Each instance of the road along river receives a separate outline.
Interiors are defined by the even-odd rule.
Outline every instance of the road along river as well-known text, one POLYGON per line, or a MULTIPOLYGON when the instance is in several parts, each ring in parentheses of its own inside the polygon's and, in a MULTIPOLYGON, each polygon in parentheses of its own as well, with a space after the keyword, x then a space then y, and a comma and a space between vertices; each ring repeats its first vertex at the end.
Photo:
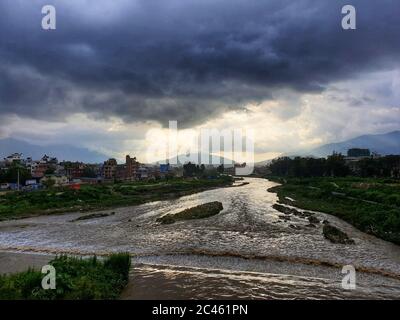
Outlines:
POLYGON ((210 190, 173 200, 154 202, 137 206, 102 211, 116 213, 107 217, 72 222, 83 213, 36 217, 0 223, 0 273, 8 252, 22 252, 48 254, 66 253, 83 255, 90 254, 104 254, 121 251, 130 252, 133 256, 132 280, 123 294, 124 299, 167 299, 204 298, 299 299, 306 298, 325 299, 368 298, 400 298, 400 247, 363 233, 337 218, 319 212, 314 215, 321 220, 325 219, 345 232, 356 241, 354 245, 333 244, 322 236, 322 223, 313 228, 306 226, 310 223, 303 218, 291 215, 288 221, 279 218, 282 214, 271 207, 277 200, 276 194, 267 192, 275 183, 260 178, 246 178, 247 185, 210 190), (170 225, 155 223, 158 217, 211 201, 222 201, 224 209, 220 214, 206 219, 176 222, 170 225), (355 290, 344 290, 341 285, 344 276, 341 272, 343 265, 352 265, 358 269, 355 290))

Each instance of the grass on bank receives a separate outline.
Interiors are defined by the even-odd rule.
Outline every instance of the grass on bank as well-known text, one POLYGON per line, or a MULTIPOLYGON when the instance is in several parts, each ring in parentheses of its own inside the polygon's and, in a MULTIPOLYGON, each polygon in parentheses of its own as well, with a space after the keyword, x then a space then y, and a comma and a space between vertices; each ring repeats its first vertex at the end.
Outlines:
POLYGON ((223 210, 223 206, 221 202, 214 201, 196 206, 191 208, 186 209, 178 213, 174 214, 168 214, 157 219, 157 222, 164 224, 171 224, 177 221, 184 220, 200 219, 209 217, 213 216, 217 214, 223 210))
POLYGON ((52 290, 44 290, 41 285, 42 280, 45 275, 38 271, 31 269, 25 272, 8 275, 0 275, 0 300, 60 300, 64 299, 69 300, 115 299, 119 298, 121 291, 127 285, 131 261, 130 254, 120 253, 111 255, 103 261, 99 260, 95 257, 87 259, 78 258, 63 256, 56 258, 49 263, 56 269, 56 289, 52 290))
POLYGON ((400 244, 400 180, 384 179, 362 178, 355 177, 337 178, 326 177, 318 178, 285 178, 269 177, 269 179, 283 184, 272 188, 269 191, 277 193, 281 203, 293 205, 302 209, 309 210, 320 211, 334 215, 348 222, 364 232, 372 234, 385 240, 400 244), (292 202, 285 197, 293 198, 296 202, 292 202))
POLYGON ((13 192, 0 195, 0 220, 13 218, 24 217, 39 214, 47 214, 81 210, 86 211, 105 208, 141 204, 147 202, 174 198, 216 187, 228 186, 232 184, 232 178, 229 176, 221 176, 215 179, 186 179, 178 178, 167 180, 148 182, 137 182, 93 185, 82 185, 81 190, 73 190, 65 187, 31 192, 13 192))

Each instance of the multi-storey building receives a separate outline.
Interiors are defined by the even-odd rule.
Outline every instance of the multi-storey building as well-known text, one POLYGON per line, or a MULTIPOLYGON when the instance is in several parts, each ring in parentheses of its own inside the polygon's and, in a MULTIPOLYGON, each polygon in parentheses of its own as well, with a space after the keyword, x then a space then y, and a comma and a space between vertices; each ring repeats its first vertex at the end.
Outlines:
POLYGON ((113 179, 121 181, 133 181, 138 179, 138 171, 140 163, 136 159, 136 157, 132 158, 127 154, 125 164, 118 165, 116 159, 110 159, 104 162, 102 173, 102 175, 105 180, 109 180, 113 179))
POLYGON ((103 178, 107 180, 112 180, 116 178, 116 173, 117 163, 116 159, 111 158, 111 159, 108 160, 104 162, 102 173, 103 178))
POLYGON ((128 155, 126 157, 126 179, 129 180, 135 180, 139 177, 137 177, 138 171, 140 164, 136 159, 136 157, 132 158, 128 155))
POLYGON ((66 175, 67 176, 71 179, 75 179, 83 177, 85 168, 85 164, 81 162, 65 162, 61 164, 64 168, 64 171, 66 175))
POLYGON ((20 153, 14 153, 5 158, 4 159, 7 164, 12 164, 14 162, 20 162, 22 158, 22 154, 20 153))
POLYGON ((36 162, 34 166, 31 167, 31 174, 33 178, 40 178, 44 177, 44 176, 49 168, 49 165, 45 163, 36 162))

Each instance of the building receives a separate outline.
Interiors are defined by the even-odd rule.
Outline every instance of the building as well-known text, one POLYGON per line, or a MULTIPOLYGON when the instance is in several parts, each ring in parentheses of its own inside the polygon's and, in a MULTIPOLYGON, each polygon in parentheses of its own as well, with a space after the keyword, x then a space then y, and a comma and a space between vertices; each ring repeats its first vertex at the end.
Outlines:
POLYGON ((56 164, 55 171, 54 173, 60 175, 67 175, 67 174, 66 170, 64 166, 60 164, 58 164, 57 166, 56 164))
POLYGON ((85 166, 85 164, 81 162, 65 162, 61 164, 64 168, 63 170, 65 173, 65 175, 72 179, 80 178, 84 176, 85 166))
POLYGON ((117 166, 115 169, 115 173, 114 178, 118 181, 123 181, 128 180, 127 172, 126 167, 126 165, 122 164, 118 165, 117 166))
POLYGON ((35 161, 35 165, 31 167, 31 172, 32 178, 39 179, 44 177, 46 173, 49 168, 49 165, 44 163, 36 162, 35 161))
POLYGON ((31 157, 27 157, 27 158, 23 160, 23 162, 27 168, 29 166, 33 163, 33 159, 31 157))
POLYGON ((176 177, 181 178, 184 176, 184 171, 182 167, 174 167, 176 168, 172 168, 171 172, 172 176, 176 177))
POLYGON ((42 188, 44 186, 39 183, 38 184, 36 179, 29 179, 31 180, 26 180, 24 190, 29 191, 38 190, 42 188))
POLYGON ((0 183, 0 190, 10 190, 11 188, 9 183, 0 183))
POLYGON ((125 163, 126 169, 126 176, 127 180, 135 180, 138 178, 137 174, 140 164, 137 160, 136 157, 132 158, 128 155, 126 157, 126 165, 125 163))
POLYGON ((33 161, 30 157, 25 160, 25 165, 28 170, 30 170, 32 177, 36 179, 40 179, 40 178, 44 177, 44 175, 51 173, 56 173, 56 171, 58 167, 59 167, 57 158, 53 157, 49 157, 48 155, 44 155, 41 159, 37 161, 33 161))
POLYGON ((71 184, 67 187, 73 190, 80 190, 81 188, 81 184, 79 183, 75 183, 71 184))
POLYGON ((4 158, 4 161, 9 165, 15 162, 20 162, 22 158, 22 153, 14 153, 8 156, 9 157, 4 158))
POLYGON ((104 162, 102 171, 102 175, 105 180, 114 180, 116 177, 116 173, 117 163, 116 159, 112 158, 104 162))
POLYGON ((100 177, 93 178, 87 177, 83 177, 79 179, 82 184, 98 184, 103 182, 103 179, 100 177))
POLYGON ((223 172, 230 175, 236 175, 236 168, 244 168, 246 167, 246 163, 235 163, 232 165, 227 165, 229 166, 224 165, 224 170, 223 172))
POLYGON ((138 171, 140 164, 136 159, 136 157, 132 158, 127 154, 125 164, 118 165, 117 161, 114 159, 110 159, 104 162, 103 166, 102 175, 105 180, 132 181, 139 179, 138 178, 138 171))
POLYGON ((371 153, 369 149, 355 148, 350 148, 352 149, 348 149, 347 153, 347 157, 352 158, 369 157, 371 156, 371 153))
POLYGON ((167 164, 160 164, 159 171, 160 169, 160 173, 165 174, 169 173, 170 171, 170 165, 169 163, 167 164))
POLYGON ((42 158, 41 157, 40 163, 45 164, 50 164, 57 165, 58 163, 58 161, 56 157, 51 157, 45 154, 42 158))
POLYGON ((140 167, 139 167, 136 174, 137 174, 137 179, 141 180, 145 180, 149 179, 150 175, 149 173, 150 173, 148 168, 143 166, 142 166, 140 167))
POLYGON ((67 185, 69 184, 69 180, 67 176, 59 175, 45 175, 40 181, 43 185, 47 183, 49 180, 53 180, 54 182, 54 186, 60 186, 67 185))
POLYGON ((39 161, 28 161, 30 162, 26 162, 26 165, 25 163, 27 170, 31 171, 30 172, 32 176, 33 175, 39 163, 39 161))
POLYGON ((0 190, 4 191, 7 190, 19 190, 21 186, 16 183, 1 183, 0 186, 0 190))
POLYGON ((37 180, 35 179, 30 179, 25 181, 25 186, 27 186, 37 184, 37 180))
POLYGON ((356 148, 350 148, 352 149, 348 149, 346 158, 345 156, 344 158, 345 162, 348 167, 353 174, 359 174, 360 170, 359 161, 366 159, 377 159, 381 157, 378 153, 372 152, 368 149, 356 148))

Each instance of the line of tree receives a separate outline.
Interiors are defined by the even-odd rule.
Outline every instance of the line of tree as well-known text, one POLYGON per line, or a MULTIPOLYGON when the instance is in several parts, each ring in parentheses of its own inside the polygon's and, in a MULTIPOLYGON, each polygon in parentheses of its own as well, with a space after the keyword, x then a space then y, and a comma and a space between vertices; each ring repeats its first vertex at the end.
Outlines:
POLYGON ((357 164, 358 170, 358 174, 363 177, 385 177, 400 178, 400 155, 390 155, 380 158, 368 158, 360 160, 357 164))
POLYGON ((305 177, 330 176, 345 176, 349 174, 349 169, 345 162, 344 156, 340 154, 335 153, 326 159, 325 158, 297 157, 294 158, 286 157, 279 158, 272 161, 269 167, 270 170, 273 175, 282 176, 305 177))
POLYGON ((304 177, 334 176, 339 177, 350 175, 358 175, 364 177, 385 177, 400 178, 400 156, 389 156, 378 158, 366 158, 350 164, 352 165, 347 164, 343 155, 335 153, 327 158, 296 157, 294 158, 284 157, 273 160, 269 166, 269 169, 272 175, 281 176, 304 177))
POLYGON ((183 165, 183 174, 185 177, 189 177, 202 176, 205 171, 205 164, 197 165, 193 163, 189 162, 183 165))
POLYGON ((13 163, 7 170, 0 170, 0 183, 17 183, 18 179, 18 171, 19 173, 19 180, 21 184, 25 184, 25 181, 31 179, 31 174, 29 170, 22 166, 17 163, 13 163))
POLYGON ((204 164, 198 165, 189 162, 183 165, 183 173, 184 177, 199 177, 204 178, 211 177, 215 177, 224 172, 224 168, 223 164, 222 164, 216 168, 212 167, 206 167, 204 164))

